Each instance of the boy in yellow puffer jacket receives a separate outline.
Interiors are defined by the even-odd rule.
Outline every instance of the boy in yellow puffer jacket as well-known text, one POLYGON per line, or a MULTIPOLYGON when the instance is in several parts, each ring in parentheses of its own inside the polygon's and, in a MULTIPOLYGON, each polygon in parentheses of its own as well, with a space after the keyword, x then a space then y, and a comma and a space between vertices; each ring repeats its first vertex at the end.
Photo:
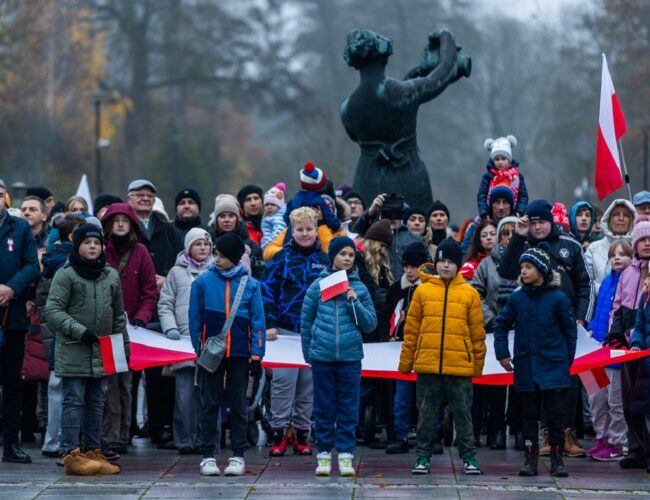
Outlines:
POLYGON ((435 267, 427 263, 423 264, 419 270, 422 283, 416 290, 411 301, 404 329, 404 340, 400 358, 399 371, 406 374, 414 370, 417 374, 416 391, 419 414, 417 430, 417 460, 412 470, 412 474, 428 474, 430 470, 430 459, 434 445, 435 423, 443 400, 447 401, 455 422, 459 454, 464 463, 465 474, 482 474, 480 467, 476 460, 471 412, 473 394, 472 377, 481 375, 486 351, 485 334, 480 296, 458 273, 462 258, 461 246, 454 240, 443 240, 436 250, 435 267))

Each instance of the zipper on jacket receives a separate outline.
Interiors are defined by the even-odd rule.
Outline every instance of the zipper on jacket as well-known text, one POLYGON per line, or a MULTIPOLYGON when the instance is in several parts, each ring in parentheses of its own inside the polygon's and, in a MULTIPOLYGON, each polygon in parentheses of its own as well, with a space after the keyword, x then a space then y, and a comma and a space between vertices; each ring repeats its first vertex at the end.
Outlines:
POLYGON ((335 312, 336 310, 335 319, 336 324, 335 329, 335 333, 336 355, 336 359, 338 362, 339 358, 339 299, 337 296, 336 301, 336 303, 335 312))
POLYGON ((446 319, 446 312, 448 296, 449 283, 445 282, 445 292, 443 306, 442 329, 440 349, 439 375, 442 375, 444 346, 445 327, 446 319))

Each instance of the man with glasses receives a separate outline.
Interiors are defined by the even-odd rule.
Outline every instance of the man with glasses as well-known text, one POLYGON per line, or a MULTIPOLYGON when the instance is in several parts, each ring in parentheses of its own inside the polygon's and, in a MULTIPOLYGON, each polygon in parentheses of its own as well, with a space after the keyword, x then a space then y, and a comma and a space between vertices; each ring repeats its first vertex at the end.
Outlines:
POLYGON ((343 197, 344 201, 346 201, 350 207, 351 211, 351 221, 350 226, 354 227, 354 225, 359 219, 363 215, 365 208, 365 203, 364 199, 360 193, 350 190, 343 197))

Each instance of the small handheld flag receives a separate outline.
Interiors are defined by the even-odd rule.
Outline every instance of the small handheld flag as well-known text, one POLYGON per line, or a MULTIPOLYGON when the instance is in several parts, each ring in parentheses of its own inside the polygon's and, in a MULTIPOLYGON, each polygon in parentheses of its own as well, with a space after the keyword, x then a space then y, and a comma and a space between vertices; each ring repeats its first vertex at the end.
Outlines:
POLYGON ((349 290, 349 285, 347 277, 347 273, 345 270, 341 270, 334 273, 320 281, 319 284, 321 292, 321 298, 323 302, 325 302, 349 290))

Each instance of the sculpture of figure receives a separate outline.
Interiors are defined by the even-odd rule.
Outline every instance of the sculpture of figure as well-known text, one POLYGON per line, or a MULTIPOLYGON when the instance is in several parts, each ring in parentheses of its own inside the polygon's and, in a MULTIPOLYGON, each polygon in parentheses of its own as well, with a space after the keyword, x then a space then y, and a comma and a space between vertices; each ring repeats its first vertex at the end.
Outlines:
POLYGON ((460 54, 452 34, 445 30, 436 30, 429 35, 429 42, 420 60, 420 64, 407 73, 404 81, 385 77, 385 68, 389 57, 392 53, 392 40, 370 30, 354 30, 348 34, 344 57, 348 64, 361 72, 359 86, 341 106, 341 119, 349 137, 360 145, 361 152, 353 182, 353 189, 369 200, 378 194, 395 192, 402 195, 410 205, 425 208, 432 204, 433 198, 427 169, 419 153, 416 137, 417 113, 420 105, 435 98, 450 84, 471 73, 471 60, 466 56, 460 54))

